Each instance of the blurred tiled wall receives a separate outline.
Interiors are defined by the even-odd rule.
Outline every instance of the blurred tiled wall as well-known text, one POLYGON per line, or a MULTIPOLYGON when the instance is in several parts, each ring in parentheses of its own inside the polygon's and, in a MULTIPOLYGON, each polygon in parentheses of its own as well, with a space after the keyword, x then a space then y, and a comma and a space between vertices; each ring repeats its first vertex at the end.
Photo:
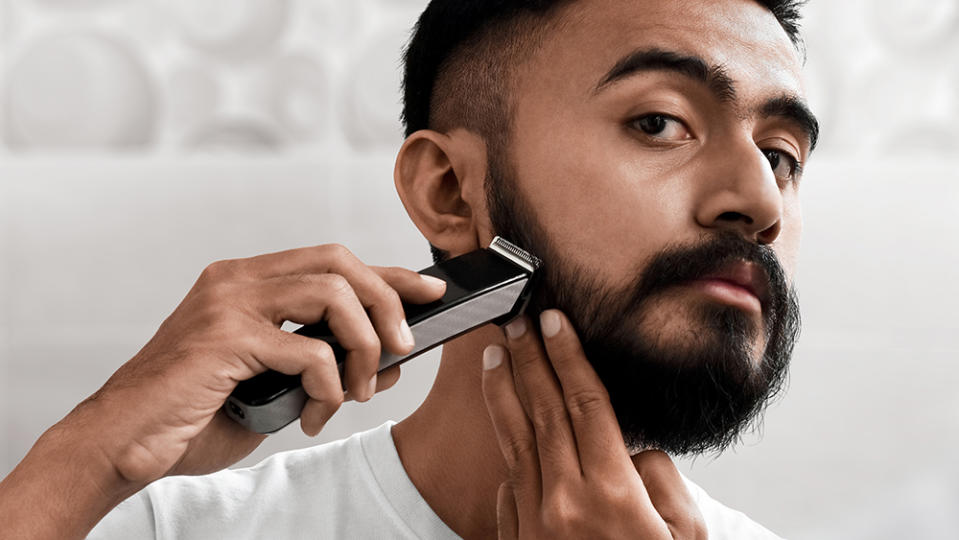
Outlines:
POLYGON ((7 152, 96 150, 177 153, 227 149, 245 152, 325 148, 331 140, 343 140, 358 151, 386 149, 398 139, 399 51, 424 2, 399 0, 334 2, 321 0, 132 0, 126 1, 2 0, 3 104, 3 139, 7 152))
MULTIPOLYGON (((405 215, 392 188, 392 159, 399 145, 399 51, 424 0, 0 0, 0 434, 0 476, 10 470, 41 432, 92 391, 148 339, 209 261, 332 241, 344 243, 371 264, 428 265, 426 246, 405 215)), ((954 313, 959 300, 959 223, 959 1, 813 0, 807 11, 808 75, 810 99, 824 123, 823 142, 804 179, 805 233, 799 282, 806 323, 787 397, 770 411, 763 432, 723 457, 683 463, 683 469, 716 496, 790 538, 844 539, 955 538, 959 533, 959 469, 953 453, 959 442, 959 320, 954 313)), ((399 387, 362 406, 345 406, 320 437, 328 441, 406 414, 424 397, 436 367, 436 355, 407 365, 399 387)), ((246 464, 277 450, 312 444, 293 428, 271 438, 246 464)))

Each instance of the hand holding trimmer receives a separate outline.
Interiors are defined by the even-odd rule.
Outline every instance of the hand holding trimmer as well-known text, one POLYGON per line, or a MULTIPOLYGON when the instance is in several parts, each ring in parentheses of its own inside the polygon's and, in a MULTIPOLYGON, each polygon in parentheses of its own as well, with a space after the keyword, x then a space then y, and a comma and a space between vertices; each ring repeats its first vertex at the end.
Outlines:
MULTIPOLYGON (((496 237, 489 247, 441 262, 419 272, 445 280, 448 288, 442 299, 426 305, 402 304, 416 344, 411 353, 401 356, 383 351, 379 364, 379 371, 404 362, 489 322, 503 325, 523 313, 529 300, 533 278, 541 264, 539 259, 500 237, 496 237)), ((279 430, 298 418, 308 398, 298 375, 287 375, 274 371, 268 371, 239 383, 224 405, 227 414, 240 424, 257 433, 271 433, 279 430)), ((330 344, 334 352, 342 381, 346 353, 326 324, 322 322, 304 326, 294 333, 323 340, 330 344)))

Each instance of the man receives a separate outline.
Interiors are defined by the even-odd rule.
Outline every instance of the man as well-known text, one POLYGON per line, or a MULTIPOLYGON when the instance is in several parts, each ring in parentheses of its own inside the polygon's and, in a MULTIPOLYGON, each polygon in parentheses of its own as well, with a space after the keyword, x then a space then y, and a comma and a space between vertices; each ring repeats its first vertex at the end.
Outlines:
POLYGON ((423 15, 407 52, 404 115, 409 135, 397 158, 395 184, 408 213, 440 258, 475 251, 499 233, 545 259, 544 278, 526 316, 502 329, 486 326, 447 344, 433 390, 411 417, 330 445, 274 456, 255 468, 200 477, 236 462, 262 441, 218 412, 236 383, 268 368, 301 375, 310 399, 301 417, 302 430, 316 435, 345 398, 362 401, 397 382, 398 370, 374 374, 381 348, 399 354, 414 346, 399 301, 430 302, 442 296, 445 286, 404 269, 367 267, 340 246, 325 246, 212 264, 151 341, 98 391, 42 436, 21 464, 0 485, 0 508, 15 537, 82 537, 123 500, 93 532, 93 537, 264 537, 541 538, 761 538, 774 536, 741 514, 725 508, 679 475, 667 454, 719 451, 731 444, 779 388, 799 328, 792 284, 801 231, 798 190, 802 167, 816 143, 818 127, 803 100, 795 2, 745 0, 652 0, 484 1, 434 0, 423 15), (324 343, 278 330, 283 321, 309 323, 325 319, 348 351, 344 397, 330 349, 324 343))

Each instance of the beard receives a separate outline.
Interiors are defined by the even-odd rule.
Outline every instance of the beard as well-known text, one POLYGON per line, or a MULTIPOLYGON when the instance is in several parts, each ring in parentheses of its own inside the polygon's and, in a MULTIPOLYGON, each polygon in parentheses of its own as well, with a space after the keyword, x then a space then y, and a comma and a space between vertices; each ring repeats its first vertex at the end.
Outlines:
POLYGON ((672 245, 653 255, 626 285, 613 287, 595 277, 595 271, 565 261, 535 216, 535 210, 518 192, 503 152, 490 152, 486 192, 494 232, 544 260, 527 311, 534 317, 547 308, 563 310, 578 333, 586 355, 607 390, 626 444, 632 452, 655 448, 677 456, 724 451, 761 418, 763 411, 784 386, 790 358, 801 327, 798 299, 795 289, 789 286, 778 258, 770 247, 748 242, 742 235, 731 231, 709 233, 690 245, 672 245), (763 302, 761 322, 737 308, 712 302, 693 302, 681 312, 697 327, 669 340, 657 329, 648 329, 649 314, 664 291, 704 277, 740 260, 753 263, 766 272, 770 292, 763 302))

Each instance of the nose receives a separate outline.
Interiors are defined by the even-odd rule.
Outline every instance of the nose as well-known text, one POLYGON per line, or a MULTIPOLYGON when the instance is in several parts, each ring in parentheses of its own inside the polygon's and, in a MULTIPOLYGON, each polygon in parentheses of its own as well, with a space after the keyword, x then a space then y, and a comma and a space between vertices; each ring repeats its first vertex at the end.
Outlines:
POLYGON ((783 212, 783 199, 779 184, 765 154, 750 140, 716 149, 709 158, 710 166, 696 209, 696 218, 700 225, 708 229, 734 230, 750 241, 760 244, 772 244, 781 232, 783 212))

